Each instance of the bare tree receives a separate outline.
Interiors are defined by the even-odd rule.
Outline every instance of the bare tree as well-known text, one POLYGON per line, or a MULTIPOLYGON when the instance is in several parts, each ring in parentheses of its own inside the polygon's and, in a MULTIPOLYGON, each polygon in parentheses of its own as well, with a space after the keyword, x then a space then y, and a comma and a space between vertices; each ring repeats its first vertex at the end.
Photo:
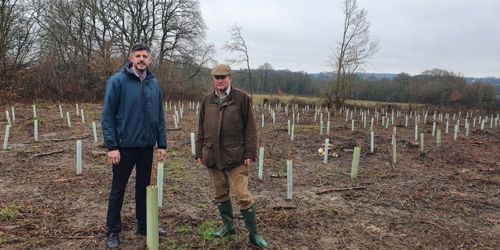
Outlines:
POLYGON ((20 97, 30 99, 40 97, 61 100, 67 98, 79 98, 87 100, 99 100, 105 86, 103 82, 125 62, 131 45, 142 42, 150 46, 155 56, 154 68, 159 67, 158 74, 162 82, 170 82, 176 86, 188 86, 184 83, 199 84, 201 72, 205 71, 204 66, 212 60, 213 45, 207 45, 204 41, 206 28, 201 13, 198 0, 142 0, 138 1, 120 0, 0 0, 0 91, 12 85, 25 91, 18 91, 20 97), (19 69, 26 70, 20 74, 19 69))
POLYGON ((160 34, 158 38, 159 44, 159 48, 158 57, 159 63, 166 62, 179 63, 181 58, 185 56, 187 53, 191 54, 192 50, 201 46, 198 46, 200 39, 205 38, 205 29, 206 27, 203 20, 198 1, 190 0, 169 0, 171 1, 166 1, 160 6, 158 19, 160 20, 160 34))
MULTIPOLYGON (((262 65, 258 67, 258 71, 260 74, 261 78, 259 82, 261 83, 257 84, 257 88, 260 85, 261 87, 260 92, 263 92, 264 87, 268 84, 269 75, 272 70, 274 70, 271 64, 266 62, 262 65)), ((258 88, 257 90, 257 93, 259 90, 258 88)))
POLYGON ((362 71, 363 67, 367 62, 367 59, 377 51, 379 47, 378 41, 370 41, 369 36, 369 29, 370 25, 367 19, 367 11, 358 7, 357 0, 344 0, 342 6, 344 14, 344 22, 342 38, 339 42, 335 54, 331 57, 331 61, 335 68, 335 78, 333 88, 327 96, 331 105, 334 102, 337 107, 343 105, 348 95, 348 92, 356 73, 362 71))
POLYGON ((250 92, 252 100, 253 98, 253 89, 252 76, 250 66, 248 51, 248 47, 242 34, 242 28, 236 24, 232 25, 229 30, 231 36, 230 40, 224 44, 223 49, 232 52, 236 54, 234 58, 228 60, 229 63, 234 64, 238 64, 246 62, 247 67, 250 86, 250 92))
MULTIPOLYGON (((206 27, 201 14, 198 1, 190 0, 169 0, 160 6, 158 16, 159 26, 157 62, 163 72, 161 73, 166 82, 170 82, 176 73, 182 74, 179 79, 173 81, 192 80, 199 72, 202 67, 211 57, 213 49, 211 45, 204 45, 203 40, 205 37, 205 31, 206 27), (186 71, 190 71, 189 76, 186 77, 186 71), (191 69, 186 70, 186 66, 191 69)), ((172 82, 177 87, 180 85, 172 82)))
POLYGON ((195 78, 208 63, 213 61, 214 47, 212 43, 207 45, 202 45, 192 50, 192 53, 186 54, 182 64, 182 68, 187 72, 183 75, 187 77, 185 77, 185 81, 189 81, 195 78))
POLYGON ((30 10, 29 1, 19 0, 0 0, 0 89, 5 89, 7 82, 12 75, 13 71, 18 70, 26 66, 32 61, 33 55, 31 52, 31 48, 33 47, 36 28, 34 25, 34 20, 32 12, 30 10))
POLYGON ((110 5, 108 16, 112 30, 116 37, 114 46, 118 48, 124 60, 128 57, 129 48, 135 43, 142 42, 148 45, 152 45, 157 34, 157 29, 159 29, 160 16, 159 15, 161 6, 165 5, 173 1, 168 1, 162 0, 158 1, 154 0, 130 1, 122 0, 108 0, 110 5))

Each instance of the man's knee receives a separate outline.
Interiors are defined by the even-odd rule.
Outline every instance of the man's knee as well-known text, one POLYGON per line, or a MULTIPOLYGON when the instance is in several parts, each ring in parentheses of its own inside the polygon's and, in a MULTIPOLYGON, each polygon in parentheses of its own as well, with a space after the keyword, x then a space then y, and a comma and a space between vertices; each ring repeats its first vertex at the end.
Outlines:
POLYGON ((239 210, 245 210, 251 207, 254 202, 252 196, 247 197, 249 198, 241 199, 236 199, 236 203, 239 210))
POLYGON ((230 199, 230 194, 229 189, 225 190, 217 190, 220 192, 218 192, 214 190, 214 195, 213 199, 214 203, 220 203, 226 201, 230 199))

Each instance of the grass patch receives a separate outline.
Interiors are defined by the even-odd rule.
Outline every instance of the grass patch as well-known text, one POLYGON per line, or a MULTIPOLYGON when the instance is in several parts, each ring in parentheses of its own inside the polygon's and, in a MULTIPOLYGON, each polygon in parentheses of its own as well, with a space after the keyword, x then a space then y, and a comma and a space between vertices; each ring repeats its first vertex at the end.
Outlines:
POLYGON ((12 204, 10 205, 0 209, 0 221, 4 221, 13 220, 20 214, 21 208, 21 207, 15 204, 12 204))
POLYGON ((178 193, 179 192, 181 188, 180 185, 176 184, 171 184, 168 188, 170 191, 174 193, 178 193))
POLYGON ((186 248, 178 244, 176 240, 174 239, 168 239, 163 245, 161 248, 162 249, 175 250, 186 249, 186 248))
POLYGON ((213 234, 216 230, 217 223, 213 220, 207 220, 197 226, 197 231, 198 235, 202 237, 205 240, 211 241, 215 239, 213 236, 213 234))
MULTIPOLYGON (((303 125, 295 124, 294 130, 295 134, 304 132, 307 133, 312 133, 310 132, 318 133, 320 132, 320 128, 319 125, 313 124, 315 125, 303 125)), ((326 126, 324 126, 324 133, 326 133, 325 130, 326 130, 326 126)))
POLYGON ((32 121, 32 123, 33 125, 36 119, 38 122, 38 124, 39 128, 43 126, 44 122, 44 120, 43 120, 38 117, 37 118, 33 118, 32 121))
POLYGON ((190 225, 189 224, 185 224, 180 226, 175 229, 175 232, 180 234, 185 235, 192 231, 192 229, 190 225))
POLYGON ((290 95, 279 95, 273 94, 275 95, 267 94, 254 94, 253 97, 253 103, 260 105, 263 104, 265 98, 266 99, 273 105, 277 103, 288 104, 292 104, 307 105, 318 105, 322 102, 323 98, 317 97, 306 97, 290 95))
POLYGON ((409 103, 389 102, 378 101, 360 100, 355 100, 349 99, 347 100, 346 101, 346 105, 352 105, 360 107, 369 108, 381 107, 388 106, 398 109, 403 110, 409 109, 410 107, 413 109, 418 108, 422 108, 426 106, 426 104, 419 104, 413 103, 410 105, 409 103))
POLYGON ((173 149, 170 153, 171 159, 170 164, 166 169, 167 174, 167 178, 175 182, 186 182, 190 177, 189 172, 185 171, 184 165, 179 159, 179 158, 175 156, 178 156, 178 152, 174 150, 173 149))
POLYGON ((209 204, 205 202, 200 202, 202 203, 198 203, 197 206, 197 207, 201 209, 205 209, 209 208, 209 204))
POLYGON ((183 181, 187 180, 188 175, 185 170, 183 166, 179 162, 175 161, 174 161, 172 162, 171 162, 170 166, 167 171, 172 180, 179 181, 183 181))
POLYGON ((177 150, 171 149, 173 150, 169 151, 169 154, 172 158, 178 156, 179 152, 178 154, 177 150))
POLYGON ((2 246, 2 245, 7 243, 11 240, 9 236, 5 235, 1 235, 3 236, 0 236, 0 246, 2 246))
POLYGON ((236 235, 227 236, 222 238, 214 238, 213 235, 219 225, 216 221, 212 220, 205 220, 203 223, 198 225, 197 228, 197 234, 205 241, 211 242, 210 245, 209 250, 213 247, 216 249, 228 249, 228 245, 231 240, 232 242, 234 238, 238 236, 238 234, 236 235))

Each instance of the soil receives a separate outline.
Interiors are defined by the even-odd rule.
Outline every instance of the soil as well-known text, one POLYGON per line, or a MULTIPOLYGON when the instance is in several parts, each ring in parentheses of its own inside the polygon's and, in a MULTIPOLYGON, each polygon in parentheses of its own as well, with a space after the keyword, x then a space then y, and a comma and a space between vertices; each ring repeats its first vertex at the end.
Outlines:
MULTIPOLYGON (((251 168, 249 188, 256 201, 259 232, 272 249, 500 249, 500 128, 487 124, 484 131, 471 126, 469 138, 465 138, 463 114, 458 140, 453 141, 453 126, 447 135, 441 122, 437 125, 443 129, 442 145, 438 147, 432 134, 432 115, 426 124, 419 123, 420 131, 425 131, 425 152, 419 152, 419 147, 414 141, 414 118, 410 119, 408 128, 404 127, 404 116, 397 118, 397 163, 393 164, 391 142, 392 126, 381 128, 381 119, 375 125, 375 153, 369 153, 369 128, 358 127, 352 132, 351 125, 338 110, 332 115, 332 128, 329 136, 320 135, 318 122, 314 122, 314 110, 305 113, 300 108, 300 120, 295 126, 294 142, 287 134, 287 119, 282 109, 277 115, 276 124, 272 124, 271 116, 266 112, 266 127, 260 128, 261 111, 256 113, 260 143, 265 148, 264 175, 262 180, 258 179, 257 163, 251 168), (356 145, 361 147, 359 178, 351 179, 352 148, 356 145), (286 160, 293 160, 293 199, 287 200, 286 160), (328 137, 336 155, 325 164, 318 152, 328 137)), ((0 152, 0 249, 104 249, 106 228, 105 221, 111 178, 111 168, 106 162, 106 149, 103 143, 100 122, 101 104, 79 104, 85 110, 86 124, 82 123, 73 104, 62 104, 64 111, 70 112, 73 127, 68 128, 66 120, 61 118, 57 104, 43 103, 36 106, 40 123, 39 142, 33 139, 33 116, 31 105, 18 103, 8 149, 0 152), (76 139, 83 141, 83 175, 76 175, 76 139), (98 143, 93 143, 91 121, 97 121, 98 143)), ((195 113, 186 101, 180 130, 173 129, 172 110, 167 111, 169 154, 165 169, 164 204, 159 210, 159 224, 169 232, 166 237, 160 237, 161 249, 253 249, 247 243, 247 233, 240 212, 235 212, 237 234, 229 238, 212 239, 207 235, 221 224, 216 208, 211 199, 211 186, 205 167, 196 164, 191 154, 189 134, 197 129, 195 113)), ((146 249, 146 238, 135 234, 135 205, 134 196, 135 176, 131 175, 122 212, 123 230, 121 234, 122 249, 146 249)), ((0 139, 3 143, 6 120, 2 115, 0 139)), ((1 110, 10 110, 10 106, 3 106, 1 110)), ((358 125, 360 116, 355 114, 358 125)))

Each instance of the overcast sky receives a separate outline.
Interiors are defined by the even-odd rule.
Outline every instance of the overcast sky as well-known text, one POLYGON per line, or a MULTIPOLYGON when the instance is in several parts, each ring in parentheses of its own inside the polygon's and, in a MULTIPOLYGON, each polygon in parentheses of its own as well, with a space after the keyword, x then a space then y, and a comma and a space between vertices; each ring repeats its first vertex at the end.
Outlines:
MULTIPOLYGON (((493 76, 500 77, 500 0, 358 0, 359 6, 367 11, 370 24, 370 37, 380 42, 380 49, 370 60, 365 72, 405 73, 416 74, 428 69, 440 68, 467 76, 493 76)), ((286 69, 311 73, 332 71, 328 65, 328 61, 341 37, 343 15, 340 0, 200 0, 200 7, 208 30, 206 41, 215 45, 217 62, 222 63, 232 56, 222 50, 222 46, 230 37, 228 30, 231 25, 236 23, 243 28, 242 33, 249 47, 250 62, 253 69, 267 62, 277 69, 286 69)), ((244 65, 233 65, 235 69, 244 65)))

